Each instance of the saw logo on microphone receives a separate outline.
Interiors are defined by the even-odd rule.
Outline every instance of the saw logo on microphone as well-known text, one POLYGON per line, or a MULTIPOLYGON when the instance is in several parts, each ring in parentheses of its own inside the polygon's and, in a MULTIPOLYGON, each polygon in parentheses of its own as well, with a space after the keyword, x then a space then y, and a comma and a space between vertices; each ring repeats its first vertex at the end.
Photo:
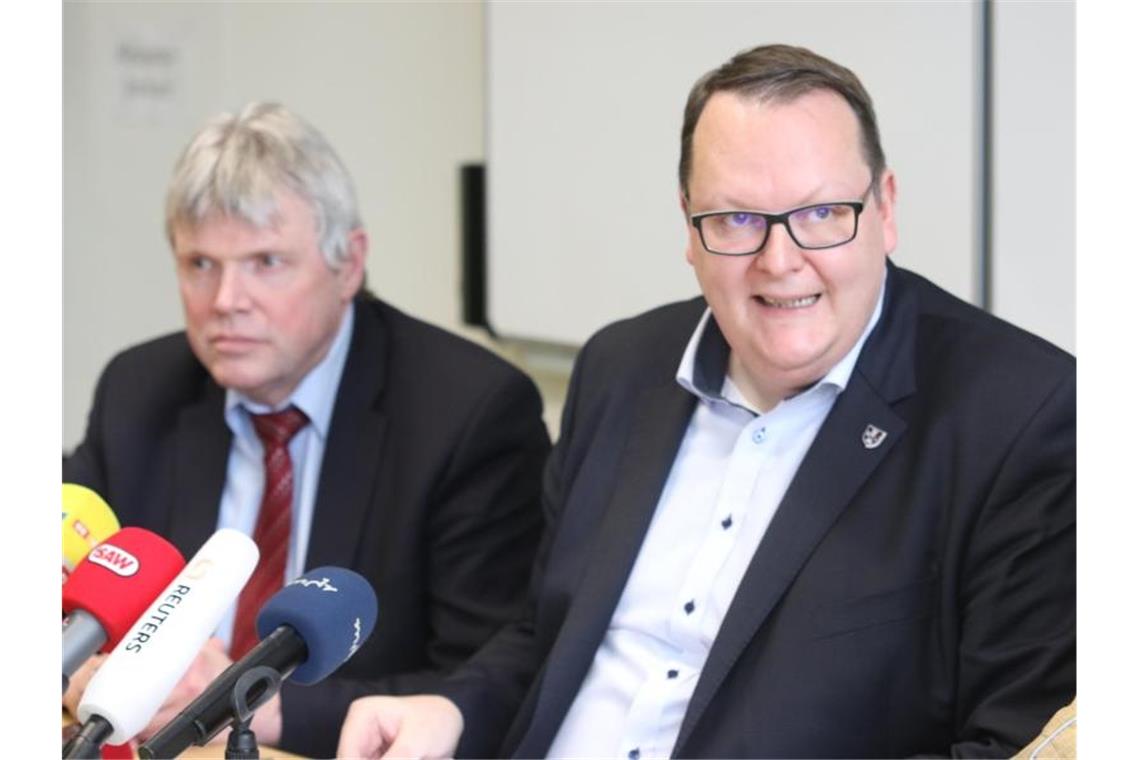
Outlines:
POLYGON ((327 577, 324 577, 319 580, 310 580, 302 577, 293 581, 288 585, 300 585, 306 588, 315 588, 324 591, 337 593, 338 589, 332 585, 327 577))
POLYGON ((134 555, 120 548, 108 543, 103 543, 95 548, 88 556, 88 560, 122 577, 131 577, 139 570, 139 561, 134 555))
POLYGON ((153 636, 159 632, 161 626, 178 607, 191 590, 190 585, 178 584, 173 586, 160 602, 145 613, 146 617, 139 620, 129 642, 125 647, 126 651, 138 653, 142 651, 143 647, 153 636))

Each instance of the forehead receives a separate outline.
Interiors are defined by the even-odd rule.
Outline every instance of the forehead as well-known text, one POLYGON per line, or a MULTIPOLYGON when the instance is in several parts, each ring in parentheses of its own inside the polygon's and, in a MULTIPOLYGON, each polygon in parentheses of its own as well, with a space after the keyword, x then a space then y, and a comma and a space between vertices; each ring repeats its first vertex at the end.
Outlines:
POLYGON ((815 90, 790 100, 763 100, 728 92, 719 92, 710 97, 696 126, 693 139, 693 166, 690 184, 691 196, 712 192, 720 194, 760 196, 772 204, 793 203, 806 199, 814 193, 857 192, 865 186, 869 173, 862 151, 858 121, 853 111, 843 98, 829 90, 815 90))
POLYGON ((307 248, 316 245, 316 225, 310 205, 291 192, 282 191, 275 194, 270 211, 264 214, 265 223, 256 223, 237 214, 223 211, 211 211, 198 221, 185 220, 174 224, 172 234, 175 252, 191 250, 206 253, 237 253, 274 248, 307 248))

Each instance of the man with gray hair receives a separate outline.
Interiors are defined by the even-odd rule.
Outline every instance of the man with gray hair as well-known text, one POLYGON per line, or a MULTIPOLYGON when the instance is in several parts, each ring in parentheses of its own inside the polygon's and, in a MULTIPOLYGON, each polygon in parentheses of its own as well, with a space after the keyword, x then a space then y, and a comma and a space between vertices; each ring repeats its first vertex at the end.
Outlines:
MULTIPOLYGON (((261 742, 310 756, 330 756, 349 702, 366 693, 404 694, 436 689, 441 675, 467 657, 517 611, 540 530, 540 470, 549 448, 537 389, 522 373, 480 347, 405 315, 364 290, 367 243, 349 174, 322 134, 279 104, 252 103, 235 116, 222 115, 196 134, 177 162, 166 198, 166 227, 173 254, 187 329, 126 350, 111 361, 99 381, 84 441, 64 463, 63 480, 88 485, 111 504, 122 524, 145 527, 167 537, 189 557, 217 528, 236 528, 253 537, 260 550, 259 565, 227 617, 141 738, 160 728, 257 640, 254 619, 262 604, 285 583, 315 566, 332 565, 354 569, 372 582, 382 609, 371 637, 337 673, 319 685, 301 688, 289 683, 257 713, 252 726, 261 742)), ((64 702, 74 706, 99 659, 93 657, 64 702)))
POLYGON ((349 712, 338 752, 344 756, 685 757, 1009 757, 1032 738, 1075 690, 1075 361, 1061 350, 963 302, 887 260, 897 243, 895 175, 886 164, 870 98, 853 72, 805 49, 771 44, 740 53, 692 87, 682 122, 679 199, 688 235, 686 253, 704 297, 662 307, 605 328, 586 344, 576 362, 559 439, 544 477, 544 502, 553 517, 541 547, 527 615, 504 629, 435 694, 360 699, 349 712))

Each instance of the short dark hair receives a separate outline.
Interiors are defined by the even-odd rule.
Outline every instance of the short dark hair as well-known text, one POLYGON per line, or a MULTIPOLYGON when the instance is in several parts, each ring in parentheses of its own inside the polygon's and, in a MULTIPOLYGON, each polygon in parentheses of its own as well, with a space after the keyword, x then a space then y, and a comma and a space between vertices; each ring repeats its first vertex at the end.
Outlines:
POLYGON ((716 92, 730 92, 765 101, 788 102, 815 90, 829 90, 841 96, 852 108, 860 125, 864 157, 871 170, 875 197, 879 199, 879 182, 886 164, 871 98, 856 75, 850 70, 805 48, 778 44, 761 46, 739 53, 723 65, 701 77, 692 87, 685 108, 682 127, 679 178, 682 191, 688 197, 688 183, 691 170, 693 134, 700 116, 709 98, 716 92))

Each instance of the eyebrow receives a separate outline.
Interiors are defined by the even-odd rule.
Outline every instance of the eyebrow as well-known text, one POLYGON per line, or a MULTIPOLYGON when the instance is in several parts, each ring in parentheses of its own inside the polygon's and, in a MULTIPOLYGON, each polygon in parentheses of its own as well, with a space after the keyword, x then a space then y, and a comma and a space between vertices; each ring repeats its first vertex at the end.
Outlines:
MULTIPOLYGON (((259 248, 253 250, 236 254, 236 258, 245 259, 268 255, 283 257, 289 255, 289 250, 285 248, 259 248)), ((220 258, 217 253, 205 250, 196 248, 183 251, 174 250, 175 257, 186 257, 201 256, 211 258, 220 258)))
POLYGON ((859 199, 856 194, 847 195, 838 193, 825 196, 820 191, 822 184, 802 197, 799 202, 780 209, 765 209, 742 203, 731 197, 726 197, 726 203, 720 205, 710 206, 707 210, 696 211, 690 208, 690 215, 731 211, 754 212, 772 214, 781 214, 787 211, 817 205, 832 203, 846 202, 859 199))

